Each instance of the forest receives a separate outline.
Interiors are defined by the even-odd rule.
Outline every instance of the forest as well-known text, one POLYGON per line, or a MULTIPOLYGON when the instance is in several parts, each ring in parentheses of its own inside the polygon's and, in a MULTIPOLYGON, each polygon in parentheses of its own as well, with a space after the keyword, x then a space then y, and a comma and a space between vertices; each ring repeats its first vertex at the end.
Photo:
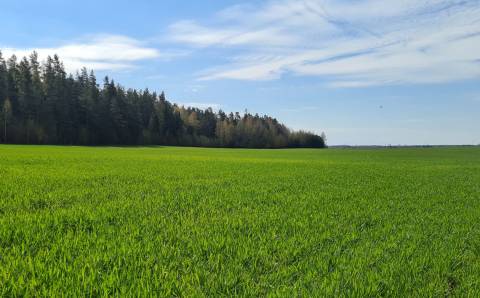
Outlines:
POLYGON ((0 143, 31 144, 79 145, 157 145, 254 148, 297 148, 304 147, 321 148, 326 146, 325 136, 303 131, 292 131, 273 117, 254 115, 247 113, 227 113, 209 108, 204 110, 192 107, 185 107, 169 102, 163 91, 159 94, 148 90, 127 89, 107 77, 99 84, 93 72, 83 68, 76 75, 68 74, 60 58, 56 54, 40 64, 37 52, 19 60, 15 55, 6 60, 0 51, 0 143))

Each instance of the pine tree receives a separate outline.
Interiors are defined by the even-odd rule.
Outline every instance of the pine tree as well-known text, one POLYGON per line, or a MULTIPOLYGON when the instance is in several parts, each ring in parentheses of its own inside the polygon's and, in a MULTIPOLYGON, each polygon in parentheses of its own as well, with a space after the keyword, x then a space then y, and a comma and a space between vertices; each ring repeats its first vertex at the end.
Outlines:
POLYGON ((7 97, 8 80, 7 75, 8 77, 6 63, 2 55, 2 53, 0 50, 0 107, 3 107, 3 104, 7 97))
POLYGON ((13 117, 17 116, 19 112, 18 97, 19 92, 18 87, 18 81, 19 77, 18 73, 17 58, 14 54, 7 62, 7 97, 9 98, 11 106, 13 117))
POLYGON ((43 96, 42 84, 41 77, 40 63, 38 61, 38 54, 34 51, 30 57, 30 64, 32 80, 32 103, 34 107, 34 115, 33 115, 36 125, 38 125, 39 117, 39 111, 43 96))
POLYGON ((43 67, 42 79, 43 85, 43 97, 40 108, 39 112, 40 124, 42 129, 44 130, 45 136, 42 136, 42 141, 46 143, 54 143, 54 144, 58 142, 57 133, 57 116, 56 109, 57 103, 59 99, 58 91, 56 87, 56 83, 55 72, 53 64, 53 60, 49 55, 43 67))
POLYGON ((160 102, 165 102, 166 101, 166 97, 164 91, 162 91, 159 97, 160 102))
POLYGON ((4 143, 7 143, 8 141, 8 125, 11 119, 12 115, 12 107, 9 98, 6 98, 3 104, 3 110, 2 108, 3 116, 3 133, 4 131, 3 137, 4 143))
POLYGON ((31 69, 29 61, 24 57, 21 61, 18 67, 18 72, 19 76, 18 83, 18 94, 19 108, 20 112, 18 116, 19 117, 18 121, 24 128, 26 134, 23 139, 27 144, 31 142, 31 139, 34 128, 34 119, 36 112, 36 106, 34 102, 33 95, 33 86, 31 69))

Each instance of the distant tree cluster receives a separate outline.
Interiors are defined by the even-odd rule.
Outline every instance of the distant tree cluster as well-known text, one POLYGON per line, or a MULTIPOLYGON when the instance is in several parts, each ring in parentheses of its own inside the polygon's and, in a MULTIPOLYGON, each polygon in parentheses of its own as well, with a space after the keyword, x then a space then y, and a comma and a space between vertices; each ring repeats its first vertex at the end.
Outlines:
POLYGON ((34 52, 29 58, 25 57, 19 61, 13 56, 5 62, 0 51, 0 110, 1 128, 0 139, 2 143, 83 145, 164 145, 269 148, 300 147, 325 147, 324 137, 306 132, 293 132, 273 118, 267 116, 233 113, 227 114, 222 111, 214 112, 211 108, 204 110, 176 105, 167 101, 163 92, 159 94, 145 90, 126 89, 106 77, 100 87, 93 72, 88 73, 84 67, 75 77, 67 74, 58 56, 48 57, 42 65, 38 62, 38 55, 34 52))

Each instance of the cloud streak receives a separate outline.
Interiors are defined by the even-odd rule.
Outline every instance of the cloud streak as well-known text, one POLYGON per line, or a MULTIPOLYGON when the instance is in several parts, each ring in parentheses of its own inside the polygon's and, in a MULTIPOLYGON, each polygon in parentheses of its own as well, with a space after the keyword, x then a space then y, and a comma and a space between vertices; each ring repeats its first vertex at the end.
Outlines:
POLYGON ((35 50, 39 55, 40 59, 44 60, 49 55, 58 54, 61 58, 69 72, 74 72, 83 67, 96 70, 123 70, 133 68, 135 62, 147 59, 166 57, 156 49, 144 46, 140 41, 128 37, 116 35, 95 35, 77 42, 69 43, 58 47, 46 48, 30 48, 26 49, 18 48, 6 48, 1 51, 7 56, 14 54, 20 57, 28 56, 35 50))
POLYGON ((205 70, 200 75, 199 80, 235 79, 240 80, 271 80, 279 78, 286 74, 297 76, 313 76, 321 78, 332 87, 358 87, 399 84, 441 83, 480 77, 480 4, 478 0, 414 0, 392 1, 370 0, 355 1, 345 0, 280 0, 267 2, 260 6, 234 6, 220 12, 208 22, 202 23, 192 20, 180 21, 170 26, 169 33, 171 41, 188 45, 193 48, 212 48, 229 53, 242 53, 229 56, 231 62, 205 70))
POLYGON ((186 103, 181 102, 177 104, 185 107, 194 107, 203 110, 205 110, 209 108, 212 108, 212 110, 217 111, 222 107, 222 105, 217 103, 213 103, 197 102, 184 102, 186 103))

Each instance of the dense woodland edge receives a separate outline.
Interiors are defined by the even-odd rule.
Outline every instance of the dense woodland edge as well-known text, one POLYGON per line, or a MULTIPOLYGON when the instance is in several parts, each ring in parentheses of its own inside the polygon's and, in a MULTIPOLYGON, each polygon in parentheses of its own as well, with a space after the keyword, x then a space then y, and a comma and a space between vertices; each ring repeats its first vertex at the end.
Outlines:
POLYGON ((303 131, 292 131, 272 117, 237 113, 226 114, 222 111, 215 111, 210 108, 204 110, 196 108, 179 106, 168 101, 163 92, 159 94, 145 90, 126 89, 106 76, 101 87, 98 83, 93 71, 89 72, 84 68, 74 76, 66 73, 64 66, 57 55, 47 58, 45 62, 39 63, 36 51, 19 61, 15 55, 5 61, 0 50, 0 143, 32 144, 81 145, 158 145, 257 148, 292 148, 309 147, 320 148, 325 147, 325 137, 303 131))

